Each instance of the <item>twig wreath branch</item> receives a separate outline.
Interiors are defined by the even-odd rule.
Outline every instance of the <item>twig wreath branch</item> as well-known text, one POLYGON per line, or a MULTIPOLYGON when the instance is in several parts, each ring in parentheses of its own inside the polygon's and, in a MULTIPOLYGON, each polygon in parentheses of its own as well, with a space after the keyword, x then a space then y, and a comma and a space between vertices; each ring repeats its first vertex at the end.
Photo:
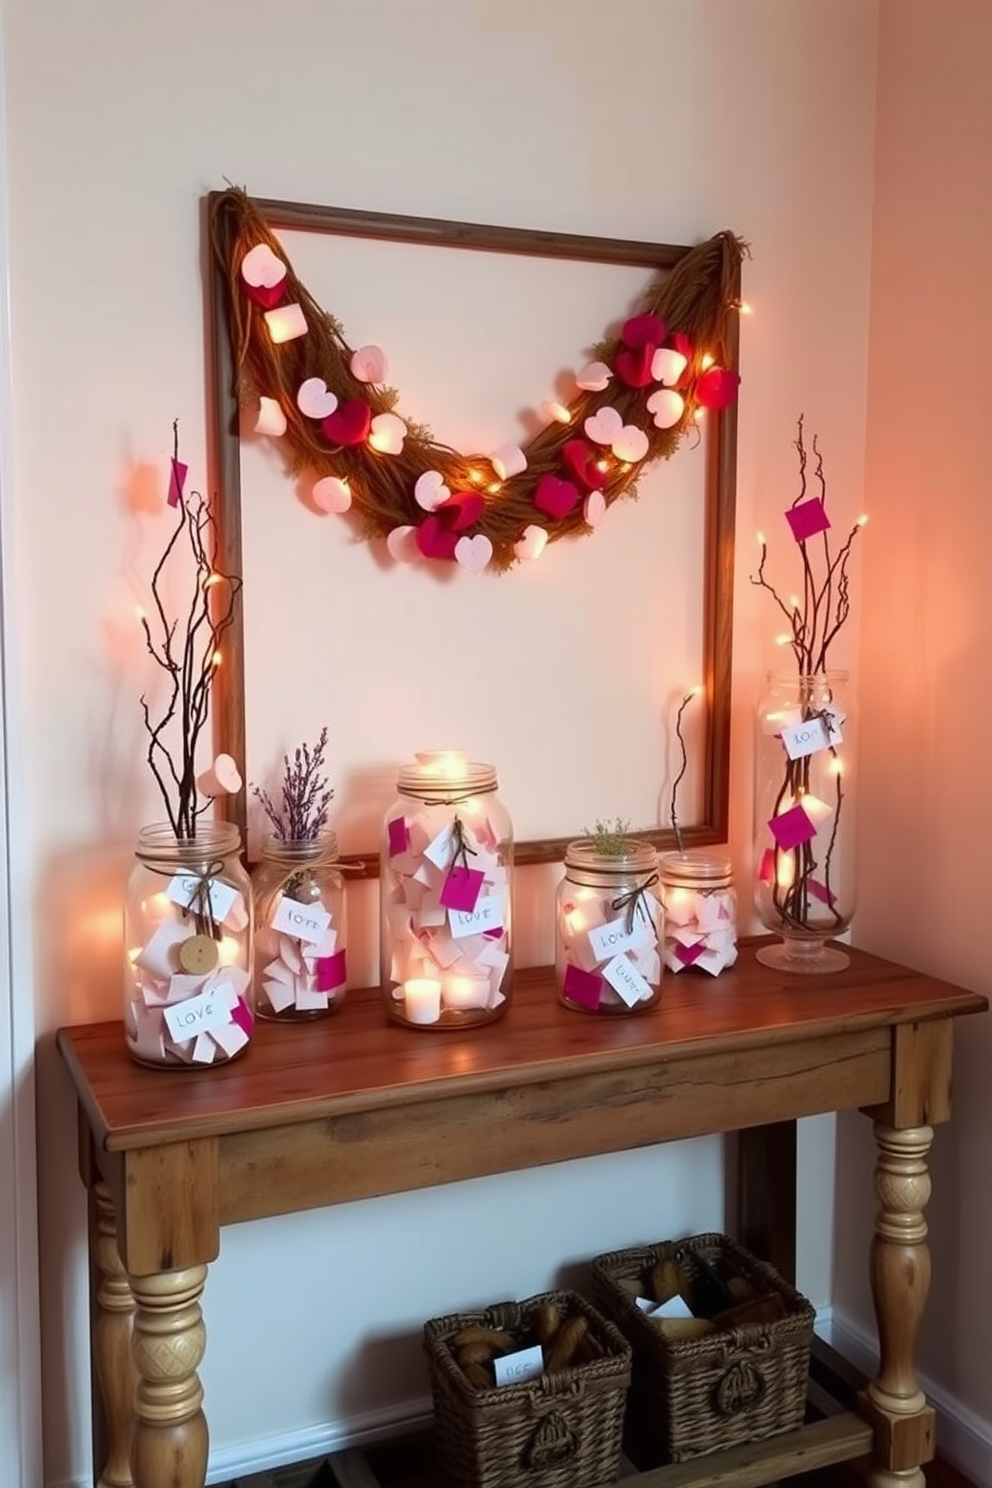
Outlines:
POLYGON ((613 502, 634 492, 641 468, 671 455, 695 428, 700 410, 725 408, 736 399, 739 378, 733 365, 740 266, 747 247, 730 232, 722 232, 687 252, 671 270, 651 281, 638 314, 627 320, 620 335, 593 346, 593 360, 577 375, 575 394, 529 442, 488 453, 461 453, 395 412, 399 394, 386 384, 384 356, 378 347, 351 348, 336 317, 323 310, 296 275, 281 244, 245 192, 233 188, 210 197, 211 246, 226 290, 226 310, 239 403, 259 412, 258 428, 286 441, 295 474, 309 468, 315 475, 314 500, 328 510, 356 512, 368 540, 385 539, 394 558, 454 561, 469 569, 504 571, 521 559, 537 557, 548 542, 590 532, 613 502))

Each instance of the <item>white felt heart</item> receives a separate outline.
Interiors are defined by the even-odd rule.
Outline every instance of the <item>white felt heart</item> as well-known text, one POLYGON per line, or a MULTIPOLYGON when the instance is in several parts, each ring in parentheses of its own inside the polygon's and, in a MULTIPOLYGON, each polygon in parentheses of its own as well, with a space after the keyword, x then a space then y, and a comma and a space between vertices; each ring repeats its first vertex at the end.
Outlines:
POLYGON ((259 401, 259 410, 255 425, 256 432, 276 437, 280 436, 286 431, 287 423, 284 411, 278 401, 270 397, 262 396, 259 401))
POLYGON ((594 528, 599 525, 606 513, 607 508, 604 494, 599 490, 593 490, 587 497, 584 504, 583 512, 584 520, 588 526, 594 528))
POLYGON ((350 508, 352 501, 352 493, 347 480, 329 475, 317 480, 312 489, 312 498, 315 505, 321 510, 329 513, 342 514, 350 508))
POLYGON ((391 557, 397 562, 414 562, 420 556, 416 541, 416 527, 409 525, 401 525, 391 530, 386 539, 386 545, 391 557))
POLYGON ((479 533, 471 537, 464 536, 459 539, 455 548, 455 560, 471 573, 481 573, 490 562, 493 552, 491 540, 483 534, 479 533))
POLYGON ((673 348, 662 347, 657 349, 654 354, 651 366, 651 373, 653 380, 669 386, 675 385, 689 363, 687 357, 673 348))
POLYGON ((527 468, 527 459, 522 449, 511 443, 507 443, 495 450, 490 457, 490 461, 499 479, 504 480, 521 473, 527 468))
POLYGON ((382 384, 387 378, 387 363, 384 351, 378 345, 370 344, 358 348, 352 355, 350 362, 350 369, 356 380, 369 384, 382 384))
POLYGON ((431 512, 451 495, 450 490, 445 483, 441 472, 432 469, 423 473, 415 483, 414 494, 417 503, 423 510, 431 512))
POLYGON ((585 365, 576 376, 576 384, 581 389, 592 391, 601 391, 606 388, 613 375, 608 365, 600 361, 592 361, 585 365))
POLYGON ((643 459, 649 449, 649 442, 647 434, 636 425, 624 425, 618 435, 612 442, 611 448, 617 459, 625 462, 634 463, 643 459))
POLYGON ((241 273, 246 283, 253 287, 272 288, 281 283, 286 276, 287 270, 285 264, 266 243, 259 243, 247 252, 241 262, 241 273))
POLYGON ((584 429, 588 437, 596 443, 610 446, 623 430, 623 419, 617 410, 608 405, 603 407, 584 421, 584 429))
POLYGON ((548 533, 543 527, 531 524, 526 527, 522 536, 514 545, 515 556, 521 561, 533 561, 540 557, 548 543, 548 533))
POLYGON ((407 430, 404 422, 399 416, 387 412, 372 417, 368 443, 380 453, 398 455, 402 451, 407 430))
POLYGON ((328 389, 324 380, 318 376, 306 379, 300 386, 297 395, 297 404, 301 412, 313 419, 322 419, 335 412, 339 402, 336 395, 328 389))
POLYGON ((652 415, 655 426, 661 429, 672 428, 681 418, 685 408, 683 396, 673 389, 661 388, 653 392, 647 400, 647 408, 652 415))

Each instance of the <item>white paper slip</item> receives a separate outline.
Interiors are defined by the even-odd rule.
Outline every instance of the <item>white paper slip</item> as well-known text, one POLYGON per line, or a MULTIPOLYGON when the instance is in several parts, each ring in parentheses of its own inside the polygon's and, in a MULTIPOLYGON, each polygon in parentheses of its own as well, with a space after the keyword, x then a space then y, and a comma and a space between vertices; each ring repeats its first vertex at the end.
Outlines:
POLYGON ((448 824, 433 838, 423 850, 422 856, 439 869, 447 868, 451 862, 452 850, 453 824, 448 824))
POLYGON ((650 998, 653 992, 651 986, 624 955, 620 954, 614 957, 602 970, 602 976, 628 1006, 633 1006, 640 1001, 650 998))
POLYGON ((608 960, 618 953, 655 939, 656 935, 649 909, 645 906, 642 912, 640 907, 635 909, 631 929, 627 931, 627 919, 625 915, 589 930, 588 939, 598 961, 608 960))
POLYGON ((461 938, 503 928, 504 922, 504 897, 500 894, 492 894, 478 898, 474 909, 470 911, 452 909, 448 911, 451 938, 461 938))
POLYGON ((539 1344, 529 1348, 493 1359, 495 1383, 499 1386, 516 1383, 540 1376, 544 1369, 543 1350, 539 1344))
POLYGON ((843 742, 841 727, 845 715, 836 709, 824 708, 823 715, 810 718, 783 728, 781 736, 789 758, 794 760, 805 757, 826 748, 843 742))
POLYGON ((330 914, 317 905, 305 905, 286 896, 281 894, 270 921, 272 928, 306 942, 315 942, 321 940, 331 921, 330 914))
POLYGON ((230 1021, 230 1009, 229 992, 225 983, 212 990, 164 1008, 163 1015, 172 1038, 178 1042, 230 1021))
MULTIPOLYGON (((178 873, 170 880, 165 890, 168 899, 183 909, 198 906, 204 880, 195 875, 178 873)), ((224 920, 238 896, 238 889, 215 878, 206 881, 211 913, 218 922, 224 920)))

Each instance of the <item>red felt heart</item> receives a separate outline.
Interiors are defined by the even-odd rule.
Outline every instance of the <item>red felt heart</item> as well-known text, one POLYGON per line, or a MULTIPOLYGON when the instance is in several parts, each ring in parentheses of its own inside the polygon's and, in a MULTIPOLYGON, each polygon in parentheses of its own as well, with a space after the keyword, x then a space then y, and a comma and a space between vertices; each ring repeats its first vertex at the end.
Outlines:
POLYGON ((606 481, 606 471, 597 468, 597 461, 600 457, 600 452, 583 439, 567 440, 562 448, 562 460, 572 478, 589 489, 602 489, 606 481))
POLYGON ((462 532, 476 523, 484 511, 485 499, 481 493, 465 491, 454 493, 434 509, 445 529, 454 532, 462 532))
POLYGON ((368 435, 371 425, 371 412, 368 406, 363 400, 355 399, 342 402, 335 411, 322 420, 321 427, 324 436, 330 443, 347 446, 357 445, 364 442, 368 435))
POLYGON ((666 327, 659 317, 649 313, 644 313, 630 319, 624 324, 621 334, 621 339, 625 346, 632 349, 638 349, 649 344, 656 347, 664 342, 666 335, 666 327))
POLYGON ((633 349, 622 348, 616 355, 614 361, 614 369, 623 382, 634 388, 643 388, 652 383, 652 364, 656 343, 646 342, 633 349))
POLYGON ((566 516, 579 501, 579 492, 573 483, 550 474, 544 474, 538 483, 533 497, 535 506, 552 518, 557 519, 566 516))
POLYGON ((287 285, 287 280, 285 276, 278 284, 268 286, 263 284, 252 285, 242 280, 245 292, 249 295, 252 300, 265 310, 273 309, 279 305, 283 299, 287 285))
POLYGON ((699 403, 708 409, 717 410, 725 409, 737 399, 740 376, 735 372, 718 367, 711 367, 700 376, 696 385, 696 395, 699 403))
POLYGON ((430 513, 416 529, 416 541, 418 549, 424 557, 438 559, 453 559, 459 538, 457 533, 447 528, 436 514, 430 513))

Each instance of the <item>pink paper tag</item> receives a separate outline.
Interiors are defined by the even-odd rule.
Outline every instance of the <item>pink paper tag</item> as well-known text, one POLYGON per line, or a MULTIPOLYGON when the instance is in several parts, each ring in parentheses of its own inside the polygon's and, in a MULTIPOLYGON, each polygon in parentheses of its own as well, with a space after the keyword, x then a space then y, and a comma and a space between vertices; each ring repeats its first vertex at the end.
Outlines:
POLYGON ((459 865, 453 865, 449 869, 439 895, 439 903, 446 908, 470 913, 474 910, 481 891, 485 876, 482 870, 469 869, 459 865))
POLYGON ((797 804, 785 812, 774 817, 767 823, 779 847, 786 851, 791 850, 810 840, 816 834, 816 827, 802 807, 797 804))
POLYGON ((406 852, 410 846, 409 829, 405 817, 393 818, 388 824, 387 829, 388 850, 391 857, 397 856, 406 852))
POLYGON ((807 887, 811 896, 826 904, 831 907, 836 903, 836 895, 824 884, 814 879, 809 879, 807 882, 807 887))
POLYGON ((830 523, 825 510, 822 498, 813 498, 790 508, 785 514, 796 542, 802 542, 815 535, 830 528, 830 523))
POLYGON ((687 946, 677 942, 674 946, 674 953, 684 966, 691 966, 702 954, 705 948, 704 943, 700 942, 687 946))
POLYGON ((240 1027, 245 1034, 250 1037, 253 1028, 254 1018, 243 997, 239 996, 231 1011, 231 1020, 240 1027))
POLYGON ((757 877, 759 882, 770 885, 775 882, 775 851, 771 848, 766 848, 763 853, 759 863, 757 877))
POLYGON ((330 957, 317 957, 316 962, 316 985, 319 992, 330 992, 345 984, 347 975, 346 968, 346 951, 343 948, 330 957))
POLYGON ((172 457, 171 464, 171 472, 168 496, 168 504, 173 507, 179 505, 181 499, 188 466, 172 457))
POLYGON ((586 971, 569 962, 565 969, 562 987, 563 996, 569 1000, 592 1010, 598 1009, 603 986, 602 978, 598 974, 586 971))

